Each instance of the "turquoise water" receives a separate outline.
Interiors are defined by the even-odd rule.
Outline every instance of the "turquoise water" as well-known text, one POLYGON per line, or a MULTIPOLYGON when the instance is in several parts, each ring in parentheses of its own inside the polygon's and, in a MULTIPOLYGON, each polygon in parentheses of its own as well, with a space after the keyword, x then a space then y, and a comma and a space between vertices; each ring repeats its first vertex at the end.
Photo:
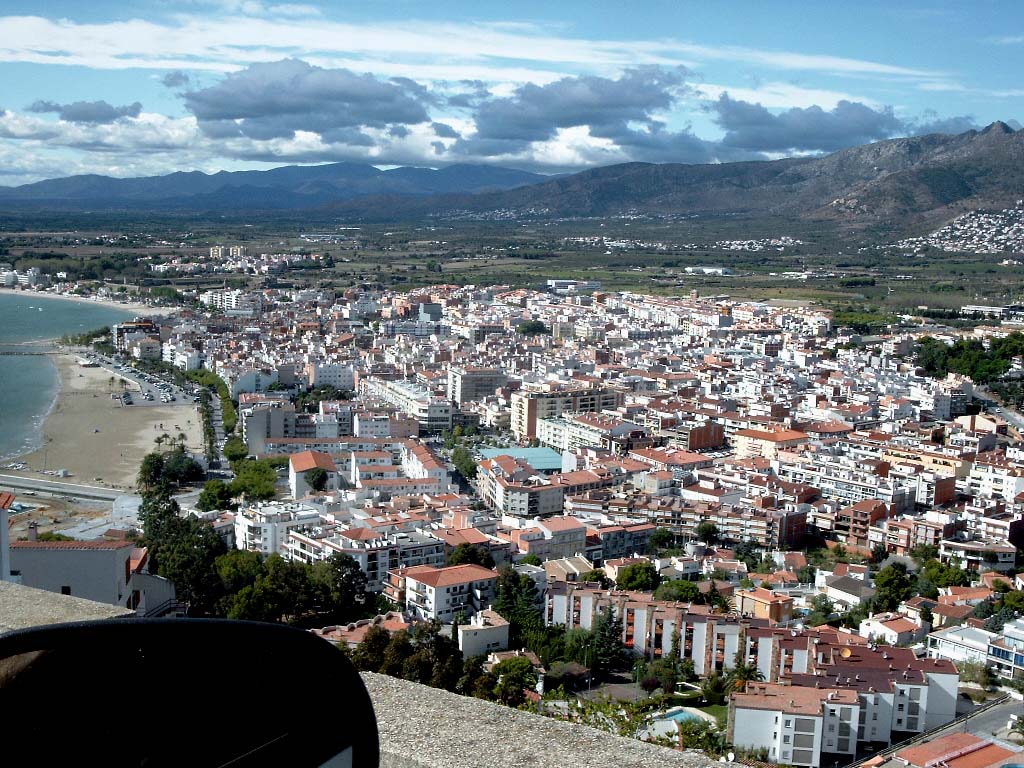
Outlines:
POLYGON ((668 719, 678 722, 693 720, 698 720, 702 719, 697 715, 685 710, 682 710, 665 715, 659 719, 665 720, 668 719))
POLYGON ((10 352, 38 351, 46 349, 45 340, 58 338, 65 334, 79 333, 133 318, 134 313, 97 305, 0 290, 0 457, 13 456, 39 448, 43 423, 59 388, 57 369, 48 356, 15 355, 10 352))

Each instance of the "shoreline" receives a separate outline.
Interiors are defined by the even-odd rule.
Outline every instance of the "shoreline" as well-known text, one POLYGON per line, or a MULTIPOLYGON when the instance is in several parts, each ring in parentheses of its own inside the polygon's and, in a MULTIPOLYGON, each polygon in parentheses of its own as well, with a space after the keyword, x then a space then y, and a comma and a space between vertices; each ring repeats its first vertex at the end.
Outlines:
MULTIPOLYGON (((27 456, 40 450, 45 442, 45 425, 56 408, 64 385, 64 379, 60 367, 53 358, 57 351, 56 346, 49 339, 31 343, 51 346, 45 354, 48 364, 53 367, 56 378, 56 386, 52 397, 46 409, 38 418, 38 427, 33 432, 33 439, 29 439, 22 448, 14 452, 0 455, 0 462, 6 463, 21 460, 21 457, 27 456), (38 435, 38 440, 34 438, 38 435)), ((23 342, 20 344, 28 344, 31 342, 23 342)))
POLYGON ((26 463, 27 469, 5 471, 22 476, 38 478, 59 469, 67 470, 71 479, 84 484, 96 484, 132 492, 143 455, 157 448, 156 438, 166 434, 176 439, 182 432, 187 451, 201 453, 204 447, 200 415, 192 405, 123 406, 111 396, 121 391, 120 378, 103 368, 81 368, 75 354, 64 351, 48 355, 58 371, 58 388, 42 423, 41 442, 37 447, 3 459, 3 464, 26 463))
POLYGON ((0 288, 0 296, 5 295, 19 296, 82 303, 130 312, 136 312, 141 315, 157 315, 164 316, 172 314, 180 310, 180 307, 158 306, 152 306, 137 302, 120 302, 108 299, 97 299, 74 295, 59 294, 42 291, 26 290, 19 290, 7 288, 0 288))

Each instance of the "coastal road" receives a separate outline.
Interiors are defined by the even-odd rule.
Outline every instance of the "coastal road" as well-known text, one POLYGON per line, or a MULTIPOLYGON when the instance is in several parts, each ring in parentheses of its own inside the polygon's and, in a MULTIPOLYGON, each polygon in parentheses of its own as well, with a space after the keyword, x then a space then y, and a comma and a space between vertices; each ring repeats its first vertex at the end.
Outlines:
POLYGON ((39 492, 54 496, 66 496, 76 498, 112 501, 124 495, 124 491, 104 487, 70 483, 46 479, 39 479, 14 475, 0 474, 0 487, 7 487, 17 490, 39 492))

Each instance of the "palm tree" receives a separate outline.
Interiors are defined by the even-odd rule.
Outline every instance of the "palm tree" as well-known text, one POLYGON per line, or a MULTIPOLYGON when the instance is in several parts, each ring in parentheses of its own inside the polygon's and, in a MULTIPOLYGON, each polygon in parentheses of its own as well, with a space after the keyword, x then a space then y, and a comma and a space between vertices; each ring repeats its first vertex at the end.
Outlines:
POLYGON ((764 675, 754 662, 743 663, 738 664, 729 671, 726 678, 730 688, 738 692, 742 692, 745 688, 748 682, 758 682, 764 680, 764 675))

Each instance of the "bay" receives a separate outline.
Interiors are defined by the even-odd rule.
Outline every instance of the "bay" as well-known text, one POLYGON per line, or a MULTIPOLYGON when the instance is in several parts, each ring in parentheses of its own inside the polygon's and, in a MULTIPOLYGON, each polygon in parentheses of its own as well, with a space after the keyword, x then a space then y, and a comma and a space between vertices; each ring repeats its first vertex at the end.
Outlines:
POLYGON ((16 354, 30 352, 44 352, 50 348, 46 341, 58 339, 64 334, 76 334, 132 319, 135 313, 98 304, 65 300, 36 294, 0 290, 0 458, 21 455, 41 446, 43 425, 59 391, 60 383, 56 367, 47 355, 16 354))

